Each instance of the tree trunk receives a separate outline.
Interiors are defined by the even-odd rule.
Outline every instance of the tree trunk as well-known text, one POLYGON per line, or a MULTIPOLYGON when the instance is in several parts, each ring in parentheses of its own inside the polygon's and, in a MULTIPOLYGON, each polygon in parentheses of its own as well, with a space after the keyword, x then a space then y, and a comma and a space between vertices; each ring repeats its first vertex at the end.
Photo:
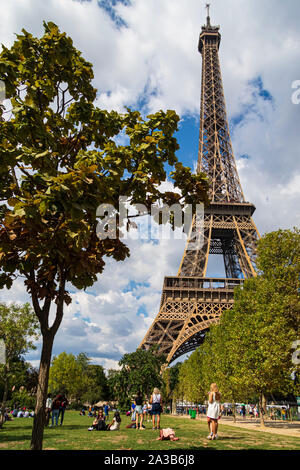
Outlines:
POLYGON ((265 398, 263 393, 261 393, 259 399, 259 405, 260 419, 260 423, 261 427, 265 427, 264 414, 264 412, 265 398))
MULTIPOLYGON (((50 329, 49 326, 49 315, 51 304, 51 296, 46 297, 43 308, 40 308, 37 291, 32 289, 32 300, 34 309, 40 323, 43 341, 39 372, 35 413, 32 433, 31 446, 31 450, 42 450, 43 438, 46 415, 45 414, 45 409, 47 397, 49 374, 53 344, 55 335, 61 323, 63 316, 63 310, 65 290, 66 273, 62 267, 58 266, 59 276, 59 290, 55 301, 57 305, 55 319, 50 329)), ((48 290, 54 289, 55 284, 54 279, 48 283, 48 290)), ((35 284, 35 276, 34 271, 31 271, 29 280, 35 284)))
POLYGON ((4 367, 4 390, 2 402, 1 407, 0 426, 0 430, 3 426, 4 422, 4 413, 6 408, 6 404, 8 392, 8 378, 9 364, 5 364, 4 367))
POLYGON ((44 432, 45 420, 45 410, 48 386, 49 373, 54 336, 52 332, 48 331, 43 334, 43 341, 41 357, 38 380, 37 395, 33 427, 32 434, 31 446, 31 450, 42 450, 43 436, 44 432))
POLYGON ((235 424, 236 422, 236 405, 234 402, 233 407, 233 420, 235 424))
POLYGON ((173 397, 171 401, 171 413, 172 415, 176 415, 176 401, 173 397))

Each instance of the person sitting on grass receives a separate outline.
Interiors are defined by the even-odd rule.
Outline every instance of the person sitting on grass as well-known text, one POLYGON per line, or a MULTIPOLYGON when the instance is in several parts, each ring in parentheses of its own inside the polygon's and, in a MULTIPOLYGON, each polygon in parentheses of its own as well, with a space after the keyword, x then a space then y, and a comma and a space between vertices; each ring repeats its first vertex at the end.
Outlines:
POLYGON ((96 418, 95 418, 91 427, 87 429, 90 431, 97 430, 101 431, 102 430, 107 430, 107 426, 105 422, 105 417, 103 412, 103 408, 99 408, 98 414, 96 418))
POLYGON ((9 414, 9 410, 7 407, 6 410, 4 412, 4 424, 7 421, 13 421, 12 415, 9 414))
POLYGON ((121 419, 120 414, 117 410, 114 414, 114 417, 111 423, 109 425, 108 423, 107 430, 113 431, 121 429, 120 428, 121 419))

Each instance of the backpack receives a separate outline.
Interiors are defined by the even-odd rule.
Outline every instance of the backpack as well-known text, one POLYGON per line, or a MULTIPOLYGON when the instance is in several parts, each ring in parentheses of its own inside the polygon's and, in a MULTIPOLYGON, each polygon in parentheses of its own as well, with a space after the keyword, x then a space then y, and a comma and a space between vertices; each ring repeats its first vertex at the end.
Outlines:
POLYGON ((52 410, 57 409, 59 409, 61 405, 61 403, 59 399, 57 399, 53 401, 52 406, 52 410))

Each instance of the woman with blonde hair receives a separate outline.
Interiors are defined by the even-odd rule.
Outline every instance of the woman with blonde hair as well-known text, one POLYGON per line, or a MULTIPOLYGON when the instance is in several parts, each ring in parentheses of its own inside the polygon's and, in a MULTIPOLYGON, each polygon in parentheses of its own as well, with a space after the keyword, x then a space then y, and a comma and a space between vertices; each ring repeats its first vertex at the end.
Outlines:
POLYGON ((162 399, 161 394, 158 388, 154 388, 153 392, 150 398, 150 404, 152 404, 152 411, 151 409, 153 429, 160 429, 160 415, 162 411, 162 399), (157 416, 157 424, 155 427, 155 420, 157 416))
POLYGON ((219 391, 216 383, 212 383, 210 387, 210 391, 208 395, 208 402, 207 417, 208 425, 210 433, 208 438, 213 440, 218 438, 217 432, 218 428, 218 420, 220 419, 221 409, 220 403, 221 395, 219 391))

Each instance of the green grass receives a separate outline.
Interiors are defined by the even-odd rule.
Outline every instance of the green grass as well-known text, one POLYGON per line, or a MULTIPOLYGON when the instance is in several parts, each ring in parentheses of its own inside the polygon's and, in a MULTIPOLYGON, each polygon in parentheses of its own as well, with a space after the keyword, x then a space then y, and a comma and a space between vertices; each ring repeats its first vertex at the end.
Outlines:
MULTIPOLYGON (((122 416, 121 431, 106 432, 100 431, 88 432, 88 427, 92 424, 92 419, 86 416, 80 416, 78 412, 66 411, 63 427, 45 428, 43 448, 57 450, 180 450, 202 450, 206 449, 233 450, 300 450, 300 438, 244 429, 230 426, 220 423, 219 430, 219 441, 207 441, 208 428, 205 422, 188 418, 178 418, 162 414, 161 421, 161 427, 172 427, 175 431, 180 440, 175 442, 165 441, 157 441, 158 431, 152 430, 152 423, 146 423, 146 429, 142 431, 134 429, 126 429, 125 426, 131 422, 128 417, 122 416)), ((32 423, 32 419, 22 418, 6 423, 0 433, 0 450, 27 450, 30 446, 32 423)))

